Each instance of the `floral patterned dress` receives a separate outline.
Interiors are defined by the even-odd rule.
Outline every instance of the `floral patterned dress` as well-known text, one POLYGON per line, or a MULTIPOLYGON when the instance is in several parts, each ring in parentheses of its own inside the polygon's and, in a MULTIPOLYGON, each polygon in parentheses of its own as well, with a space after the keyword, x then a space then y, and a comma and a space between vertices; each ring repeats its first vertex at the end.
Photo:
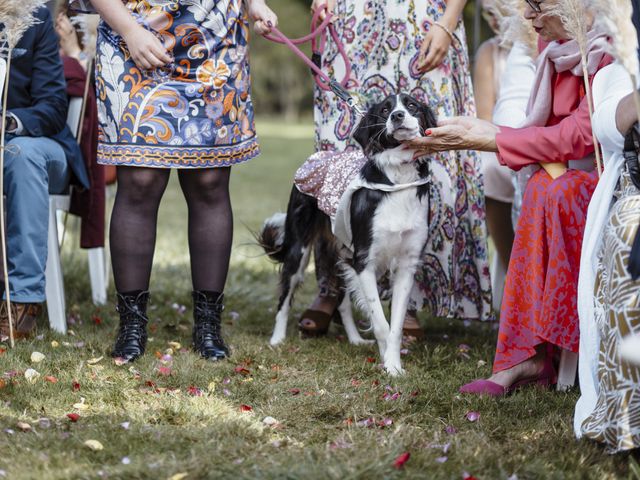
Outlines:
POLYGON ((98 161, 103 164, 172 168, 204 168, 229 166, 255 157, 259 152, 254 123, 251 97, 247 43, 248 39, 248 22, 242 0, 123 0, 137 21, 160 39, 174 60, 170 65, 153 71, 143 71, 135 65, 122 38, 103 21, 99 26, 96 63, 99 116, 100 123, 98 161))
MULTIPOLYGON (((371 105, 396 92, 407 93, 430 105, 440 118, 461 115, 475 116, 475 107, 469 73, 470 69, 462 21, 457 27, 449 53, 440 67, 426 74, 418 72, 418 58, 420 46, 425 34, 445 12, 445 0, 347 0, 337 2, 337 19, 335 24, 353 67, 352 78, 348 88, 358 96, 363 106, 371 105)), ((424 214, 430 217, 429 239, 424 251, 423 266, 417 273, 410 306, 416 309, 427 308, 434 316, 476 319, 488 319, 491 315, 491 299, 480 159, 475 152, 462 151, 437 154, 431 157, 431 211, 424 214)), ((317 90, 315 98, 316 152, 301 168, 296 176, 296 184, 301 191, 318 198, 320 208, 333 217, 340 196, 365 160, 357 144, 351 137, 358 120, 334 94, 317 90)), ((323 70, 340 81, 344 76, 345 68, 335 44, 329 40, 322 61, 323 70)), ((326 272, 325 268, 317 265, 317 271, 326 272)))

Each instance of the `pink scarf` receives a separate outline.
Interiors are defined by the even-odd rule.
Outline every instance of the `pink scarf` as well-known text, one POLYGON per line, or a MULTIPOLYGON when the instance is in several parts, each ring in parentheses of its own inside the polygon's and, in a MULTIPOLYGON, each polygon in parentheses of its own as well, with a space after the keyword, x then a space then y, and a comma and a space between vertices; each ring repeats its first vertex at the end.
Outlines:
MULTIPOLYGON (((527 110, 527 118, 523 126, 545 126, 551 113, 552 105, 552 81, 554 73, 570 71, 574 76, 583 77, 580 49, 575 39, 561 43, 556 41, 549 44, 547 48, 541 53, 536 62, 536 77, 532 89, 527 110)), ((595 74, 609 47, 607 35, 601 28, 596 27, 587 33, 587 70, 590 76, 595 74)))

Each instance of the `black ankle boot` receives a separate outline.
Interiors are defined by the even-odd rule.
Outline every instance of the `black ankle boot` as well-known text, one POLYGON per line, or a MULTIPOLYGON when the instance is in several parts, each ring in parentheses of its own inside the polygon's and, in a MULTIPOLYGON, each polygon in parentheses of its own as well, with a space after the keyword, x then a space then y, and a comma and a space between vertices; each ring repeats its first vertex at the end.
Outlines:
POLYGON ((193 345, 195 350, 204 358, 210 360, 219 360, 229 356, 229 350, 221 336, 220 330, 221 324, 221 314, 224 309, 223 301, 224 295, 212 292, 197 291, 193 291, 194 311, 193 345))
POLYGON ((146 328, 148 321, 146 313, 147 305, 149 298, 149 291, 144 291, 136 295, 127 295, 117 294, 118 303, 117 310, 120 315, 120 324, 114 348, 110 356, 116 358, 121 358, 127 362, 132 361, 144 354, 147 340, 147 333, 146 328))

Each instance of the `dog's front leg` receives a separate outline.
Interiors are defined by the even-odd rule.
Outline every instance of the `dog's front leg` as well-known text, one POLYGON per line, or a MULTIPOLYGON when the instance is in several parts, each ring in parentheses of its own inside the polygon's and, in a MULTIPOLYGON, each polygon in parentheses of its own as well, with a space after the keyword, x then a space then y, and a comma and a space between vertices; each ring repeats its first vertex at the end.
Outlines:
POLYGON ((287 260, 283 266, 282 277, 282 292, 280 296, 274 329, 269 343, 273 346, 279 345, 285 339, 289 313, 294 293, 297 288, 303 280, 305 270, 309 262, 310 252, 310 247, 299 247, 298 254, 287 260))
POLYGON ((387 346, 387 341, 389 334, 389 328, 378 293, 377 282, 374 265, 369 265, 357 275, 361 288, 361 292, 367 308, 367 315, 370 319, 379 348, 381 358, 384 359, 387 346))
POLYGON ((362 337, 354 321, 352 307, 349 293, 345 292, 344 298, 338 308, 349 342, 355 345, 368 345, 373 343, 373 340, 367 340, 362 337))
POLYGON ((384 366, 386 371, 393 376, 404 374, 401 364, 401 347, 403 326, 408 306, 409 298, 414 282, 414 278, 415 268, 413 263, 407 263, 403 262, 399 264, 394 276, 394 281, 392 293, 391 310, 391 323, 388 342, 384 358, 384 366))

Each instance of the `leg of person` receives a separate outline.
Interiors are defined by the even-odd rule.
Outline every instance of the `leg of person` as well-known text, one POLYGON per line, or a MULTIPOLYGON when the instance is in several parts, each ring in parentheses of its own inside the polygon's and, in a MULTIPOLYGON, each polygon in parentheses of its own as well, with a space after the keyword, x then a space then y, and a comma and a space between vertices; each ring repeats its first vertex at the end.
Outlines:
POLYGON ((535 326, 540 316, 544 294, 546 266, 548 262, 548 245, 546 239, 546 220, 545 211, 547 198, 552 179, 543 169, 533 175, 529 181, 524 196, 521 216, 518 224, 506 279, 500 317, 500 327, 493 369, 494 375, 488 380, 478 380, 462 387, 460 392, 467 393, 497 395, 504 395, 509 387, 519 380, 542 375, 544 366, 544 355, 535 349, 542 341, 536 337, 535 326))
POLYGON ((496 254, 500 256, 500 261, 506 266, 509 262, 514 239, 514 232, 511 220, 511 213, 513 204, 504 202, 485 196, 486 204, 487 226, 489 234, 493 240, 496 250, 496 254))
POLYGON ((229 191, 230 167, 220 168, 179 170, 180 184, 188 205, 189 239, 194 306, 194 320, 193 341, 195 350, 204 358, 211 360, 218 360, 229 356, 229 350, 220 333, 224 297, 223 293, 229 267, 233 232, 233 219, 229 191))
POLYGON ((338 257, 335 242, 331 237, 330 227, 327 227, 330 235, 322 235, 314 242, 314 257, 316 273, 316 278, 319 290, 318 294, 311 305, 303 313, 299 322, 299 328, 303 335, 310 335, 317 336, 327 334, 331 320, 337 318, 337 311, 339 300, 342 288, 337 265, 338 257))
POLYGON ((147 339, 146 326, 148 321, 146 310, 149 297, 148 289, 155 247, 158 209, 170 175, 170 169, 156 169, 141 167, 117 166, 118 187, 112 215, 110 231, 110 245, 120 320, 120 324, 112 356, 127 361, 133 361, 144 353, 147 339))
MULTIPOLYGON (((7 144, 5 153, 4 180, 4 191, 7 202, 7 258, 15 332, 17 337, 24 337, 32 333, 36 326, 36 320, 42 309, 40 304, 45 301, 45 273, 47 254, 48 217, 49 207, 49 193, 61 193, 68 187, 69 171, 64 151, 58 143, 51 139, 43 137, 13 137, 7 144)), ((3 325, 8 326, 8 316, 3 302, 0 324, 0 330, 5 330, 3 325)))

